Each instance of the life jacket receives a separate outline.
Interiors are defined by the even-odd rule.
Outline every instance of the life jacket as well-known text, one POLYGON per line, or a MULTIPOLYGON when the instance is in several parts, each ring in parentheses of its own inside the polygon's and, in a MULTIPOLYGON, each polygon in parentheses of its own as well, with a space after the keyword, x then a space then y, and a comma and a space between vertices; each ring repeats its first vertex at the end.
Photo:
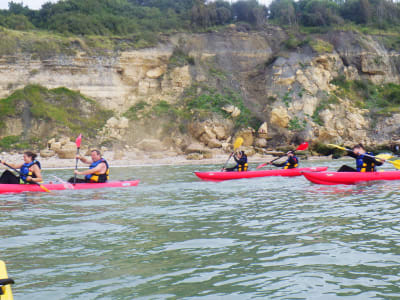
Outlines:
POLYGON ((20 169, 20 184, 30 184, 30 182, 26 181, 28 176, 32 177, 33 178, 37 178, 37 176, 32 172, 30 170, 31 167, 36 164, 38 165, 39 169, 41 169, 41 165, 39 161, 35 160, 31 161, 33 162, 28 163, 24 163, 20 169))
MULTIPOLYGON (((364 154, 360 154, 356 159, 357 172, 374 172, 376 171, 376 167, 374 162, 364 162, 364 154)), ((368 153, 366 154, 373 155, 372 153, 368 153)))
POLYGON ((237 166, 238 168, 238 172, 247 171, 248 169, 247 156, 245 156, 247 155, 243 156, 241 160, 242 160, 242 159, 246 161, 243 163, 239 163, 239 161, 237 166))
POLYGON ((283 168, 284 169, 291 169, 296 168, 298 167, 298 163, 299 161, 297 157, 295 156, 291 157, 297 162, 293 163, 289 161, 291 160, 288 159, 285 164, 283 168))
POLYGON ((105 163, 107 168, 105 173, 103 174, 97 173, 86 175, 85 178, 87 181, 99 183, 103 183, 108 181, 109 179, 109 166, 106 160, 102 158, 101 159, 97 161, 92 163, 89 167, 89 169, 92 169, 96 167, 101 163, 105 163))

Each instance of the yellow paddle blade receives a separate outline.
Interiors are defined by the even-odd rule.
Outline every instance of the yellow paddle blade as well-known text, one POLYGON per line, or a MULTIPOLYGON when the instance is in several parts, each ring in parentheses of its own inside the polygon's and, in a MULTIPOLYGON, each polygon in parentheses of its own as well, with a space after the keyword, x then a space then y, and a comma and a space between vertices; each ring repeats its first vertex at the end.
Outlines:
POLYGON ((328 147, 332 147, 342 150, 346 151, 347 149, 341 146, 333 144, 327 144, 328 147))
POLYGON ((48 189, 44 186, 39 184, 40 189, 41 188, 46 192, 50 193, 50 190, 48 189))
POLYGON ((385 160, 389 160, 389 159, 393 158, 393 156, 389 154, 378 154, 380 155, 376 155, 376 158, 385 160))
POLYGON ((400 169, 400 160, 395 160, 397 161, 385 161, 388 162, 392 164, 393 164, 393 165, 396 169, 400 169))
POLYGON ((243 139, 242 137, 238 137, 235 141, 234 146, 234 150, 238 149, 243 143, 243 139))

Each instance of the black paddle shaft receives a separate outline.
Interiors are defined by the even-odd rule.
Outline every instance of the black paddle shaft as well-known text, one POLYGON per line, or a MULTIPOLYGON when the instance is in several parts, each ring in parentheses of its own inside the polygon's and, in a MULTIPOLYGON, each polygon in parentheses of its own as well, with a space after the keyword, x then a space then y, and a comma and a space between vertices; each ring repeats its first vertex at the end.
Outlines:
MULTIPOLYGON (((78 163, 79 159, 77 157, 76 160, 75 171, 76 171, 78 167, 78 163)), ((76 181, 77 175, 78 174, 74 173, 74 184, 76 184, 76 181)), ((75 155, 79 155, 79 153, 80 147, 77 147, 77 154, 75 155)))

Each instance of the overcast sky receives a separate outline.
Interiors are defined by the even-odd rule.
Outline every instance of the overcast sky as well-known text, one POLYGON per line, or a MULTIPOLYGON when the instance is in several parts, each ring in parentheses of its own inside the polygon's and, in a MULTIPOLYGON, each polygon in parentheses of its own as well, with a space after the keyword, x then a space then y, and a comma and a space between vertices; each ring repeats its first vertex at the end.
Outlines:
MULTIPOLYGON (((14 2, 21 3, 19 2, 23 2, 24 5, 26 5, 32 9, 40 9, 42 4, 43 4, 47 2, 57 2, 57 0, 14 0, 14 2)), ((10 0, 0 0, 0 9, 8 9, 8 2, 12 1, 10 0)), ((266 4, 268 4, 272 1, 270 0, 259 0, 259 3, 266 4)), ((235 0, 231 1, 234 2, 234 1, 235 0)))

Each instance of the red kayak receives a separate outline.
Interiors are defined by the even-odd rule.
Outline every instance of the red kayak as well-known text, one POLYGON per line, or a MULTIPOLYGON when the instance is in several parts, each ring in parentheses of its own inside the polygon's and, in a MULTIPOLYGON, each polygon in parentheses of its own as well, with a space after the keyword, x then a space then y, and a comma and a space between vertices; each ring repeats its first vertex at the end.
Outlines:
MULTIPOLYGON (((95 189, 125 187, 131 187, 139 185, 139 180, 135 180, 133 181, 114 181, 103 183, 78 183, 74 185, 70 183, 50 184, 44 184, 42 185, 51 191, 66 190, 72 190, 95 189)), ((0 184, 0 193, 11 193, 34 192, 45 192, 39 185, 27 184, 0 184)))
POLYGON ((392 180, 400 180, 400 171, 387 171, 383 172, 329 172, 317 173, 303 172, 303 175, 310 181, 317 184, 330 185, 347 184, 345 185, 355 184, 363 182, 373 181, 392 180))
POLYGON ((273 176, 283 176, 287 177, 300 176, 304 171, 311 172, 319 172, 326 171, 328 167, 313 167, 311 168, 306 168, 284 169, 264 170, 256 171, 234 172, 194 172, 196 176, 203 180, 210 181, 220 181, 237 179, 250 178, 264 177, 273 176))

